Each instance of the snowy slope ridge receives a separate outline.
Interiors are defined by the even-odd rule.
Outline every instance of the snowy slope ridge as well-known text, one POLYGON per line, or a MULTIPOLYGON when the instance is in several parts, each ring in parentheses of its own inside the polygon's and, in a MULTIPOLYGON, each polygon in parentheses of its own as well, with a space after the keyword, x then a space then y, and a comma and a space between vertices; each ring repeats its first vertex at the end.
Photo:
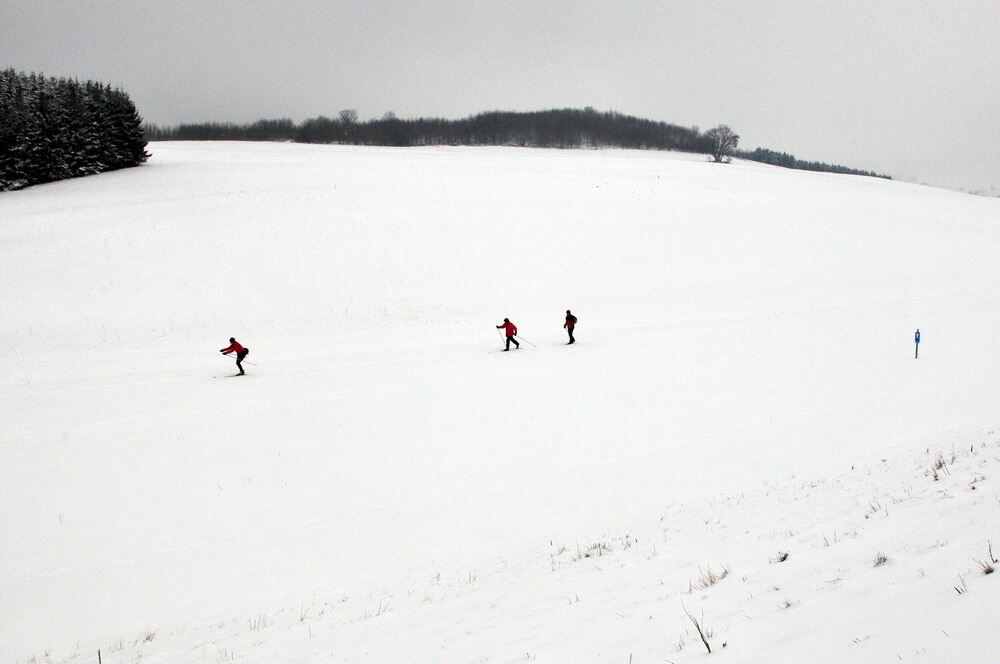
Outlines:
POLYGON ((1000 319, 1000 201, 889 181, 784 170, 754 163, 709 164, 701 156, 651 152, 462 148, 404 149, 237 143, 165 143, 142 168, 5 193, 0 202, 0 661, 106 661, 636 661, 690 661, 706 657, 679 602, 711 628, 712 656, 737 661, 995 661, 996 637, 988 622, 997 576, 977 573, 991 541, 1000 549, 996 474, 1000 319), (495 326, 507 315, 536 346, 502 354, 495 326), (251 348, 249 376, 232 379, 233 361, 218 354, 231 335, 251 348), (578 344, 567 348, 561 320, 568 307, 579 317, 578 344), (912 358, 915 328, 924 333, 919 360, 912 358), (709 569, 726 577, 697 589, 709 569))

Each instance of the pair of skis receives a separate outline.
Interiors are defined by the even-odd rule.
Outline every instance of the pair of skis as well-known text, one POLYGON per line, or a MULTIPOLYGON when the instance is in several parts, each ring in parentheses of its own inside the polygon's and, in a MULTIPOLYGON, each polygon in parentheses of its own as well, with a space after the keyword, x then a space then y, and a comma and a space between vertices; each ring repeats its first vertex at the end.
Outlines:
MULTIPOLYGON (((244 371, 243 373, 238 373, 222 376, 214 376, 215 378, 222 377, 234 377, 246 375, 244 371)), ((257 366, 256 364, 244 358, 241 362, 253 366, 257 366)), ((224 355, 223 357, 229 357, 224 355)))

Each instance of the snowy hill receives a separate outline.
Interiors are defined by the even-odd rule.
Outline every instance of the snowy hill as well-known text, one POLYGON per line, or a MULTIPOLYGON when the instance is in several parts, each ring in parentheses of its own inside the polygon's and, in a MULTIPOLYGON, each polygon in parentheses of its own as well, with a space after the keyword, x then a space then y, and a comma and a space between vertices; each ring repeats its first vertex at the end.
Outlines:
POLYGON ((404 149, 238 143, 160 143, 147 166, 0 195, 0 556, 0 661, 106 662, 521 661, 695 662, 708 656, 680 602, 711 630, 712 657, 733 661, 993 661, 1000 644, 991 620, 1000 575, 984 575, 978 563, 1000 551, 1000 390, 1000 268, 1000 201, 890 181, 785 170, 747 162, 713 165, 700 156, 655 152, 460 148, 404 149), (218 356, 232 335, 251 349, 249 376, 232 379, 232 360, 218 356), (534 346, 503 354, 496 326, 507 315, 534 346), (566 347, 562 313, 570 307, 580 319, 576 346, 566 347), (915 328, 924 334, 919 361, 912 356, 915 328))

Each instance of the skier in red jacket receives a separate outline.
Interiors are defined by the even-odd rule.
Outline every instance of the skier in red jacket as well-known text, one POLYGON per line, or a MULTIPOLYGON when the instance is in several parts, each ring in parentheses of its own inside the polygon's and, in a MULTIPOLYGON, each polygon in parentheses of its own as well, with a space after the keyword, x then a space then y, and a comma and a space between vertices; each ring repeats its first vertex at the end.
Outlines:
POLYGON ((519 348, 519 342, 514 338, 517 333, 517 327, 505 317, 503 324, 496 326, 499 329, 504 329, 506 336, 506 344, 505 351, 509 351, 511 342, 515 344, 516 348, 519 348))
POLYGON ((575 325, 578 319, 572 314, 570 310, 567 310, 565 319, 564 328, 567 329, 569 337, 569 344, 575 343, 574 332, 575 325))
POLYGON ((239 375, 244 375, 245 373, 242 366, 242 362, 248 354, 249 350, 237 342, 234 338, 229 338, 230 346, 219 351, 223 354, 236 353, 236 362, 239 369, 239 375))

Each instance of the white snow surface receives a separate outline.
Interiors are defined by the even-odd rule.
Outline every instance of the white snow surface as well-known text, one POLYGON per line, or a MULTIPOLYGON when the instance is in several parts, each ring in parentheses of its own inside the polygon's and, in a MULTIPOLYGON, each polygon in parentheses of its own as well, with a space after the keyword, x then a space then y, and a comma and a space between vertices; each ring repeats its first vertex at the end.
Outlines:
POLYGON ((1000 548, 1000 200, 889 181, 788 170, 747 162, 711 164, 701 155, 638 151, 566 151, 508 148, 376 148, 280 144, 154 142, 147 166, 0 194, 0 662, 75 662, 178 662, 996 662, 1000 644, 996 623, 1000 576, 981 569, 1000 548), (251 349, 247 376, 232 379, 233 361, 218 354, 232 335, 251 349), (504 354, 496 327, 507 315, 533 344, 504 354), (566 346, 562 321, 568 307, 579 317, 576 346, 566 346), (683 607, 710 629, 708 655, 683 607), (911 340, 918 326, 923 336, 919 360, 911 340))

